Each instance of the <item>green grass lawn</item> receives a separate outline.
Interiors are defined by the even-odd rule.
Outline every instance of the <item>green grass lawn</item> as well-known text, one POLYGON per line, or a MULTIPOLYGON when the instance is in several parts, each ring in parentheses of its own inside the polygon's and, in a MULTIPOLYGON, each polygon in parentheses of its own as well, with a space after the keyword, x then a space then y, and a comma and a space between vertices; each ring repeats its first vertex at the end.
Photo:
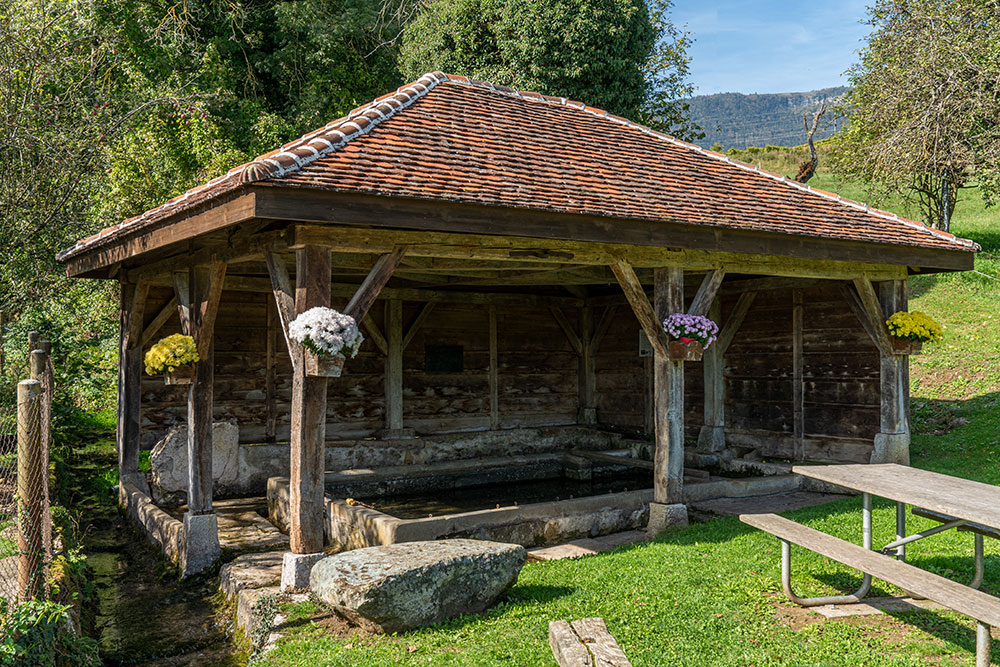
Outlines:
MULTIPOLYGON (((577 560, 527 565, 503 602, 485 614, 463 618, 396 637, 335 636, 322 624, 322 610, 312 603, 289 605, 291 630, 264 662, 271 665, 554 665, 546 639, 549 620, 601 616, 635 666, 686 665, 819 665, 842 666, 970 665, 974 663, 974 623, 955 613, 925 611, 821 622, 817 614, 787 605, 779 588, 779 542, 730 518, 693 526, 660 539, 577 560)), ((910 309, 925 311, 944 325, 946 340, 912 360, 913 462, 916 466, 1000 485, 1000 281, 982 275, 968 274, 914 277, 910 309)), ((976 191, 963 191, 952 231, 980 242, 985 251, 976 259, 976 270, 1000 278, 1000 223, 997 211, 985 209, 976 191)), ((962 582, 972 577, 972 536, 951 531, 910 546, 908 562, 962 582)), ((795 583, 801 595, 830 594, 856 588, 860 578, 842 565, 798 549, 793 552, 795 583)), ((860 498, 849 498, 787 515, 827 533, 860 543, 860 498)), ((874 520, 876 544, 895 539, 894 505, 876 502, 874 520)), ((987 539, 987 575, 983 590, 1000 594, 1000 545, 987 539)), ((811 184, 863 200, 864 192, 821 171, 811 184)), ((872 595, 900 593, 877 581, 872 595)), ((932 523, 911 516, 910 529, 928 528, 932 523)), ((1000 662, 1000 642, 994 643, 993 662, 1000 662)))

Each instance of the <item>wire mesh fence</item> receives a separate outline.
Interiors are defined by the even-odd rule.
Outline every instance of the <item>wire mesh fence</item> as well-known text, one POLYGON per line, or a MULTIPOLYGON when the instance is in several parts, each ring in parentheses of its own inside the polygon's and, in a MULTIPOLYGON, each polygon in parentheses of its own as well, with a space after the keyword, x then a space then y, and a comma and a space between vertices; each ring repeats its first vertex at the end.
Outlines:
POLYGON ((0 595, 10 601, 16 601, 18 596, 18 543, 16 489, 17 481, 17 407, 15 403, 0 404, 0 595))

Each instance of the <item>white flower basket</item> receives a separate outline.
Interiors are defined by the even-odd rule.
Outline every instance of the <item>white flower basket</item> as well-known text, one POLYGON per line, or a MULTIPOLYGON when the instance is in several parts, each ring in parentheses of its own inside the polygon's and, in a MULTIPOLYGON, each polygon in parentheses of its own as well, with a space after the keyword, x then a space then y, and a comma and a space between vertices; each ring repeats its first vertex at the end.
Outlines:
POLYGON ((357 323, 352 317, 326 307, 315 307, 304 312, 289 324, 289 336, 305 348, 305 375, 312 377, 341 377, 346 359, 354 357, 364 339, 358 328, 357 323))

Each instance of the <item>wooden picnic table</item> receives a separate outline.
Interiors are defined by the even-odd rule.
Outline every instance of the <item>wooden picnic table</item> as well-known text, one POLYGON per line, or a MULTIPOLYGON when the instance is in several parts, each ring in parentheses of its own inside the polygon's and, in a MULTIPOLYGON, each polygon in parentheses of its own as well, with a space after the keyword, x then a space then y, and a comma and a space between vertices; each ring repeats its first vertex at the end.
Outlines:
POLYGON ((910 505, 1000 530, 1000 487, 897 464, 849 464, 837 465, 793 466, 793 472, 803 476, 910 505))
POLYGON ((782 586, 790 600, 804 606, 860 602, 869 593, 873 575, 921 597, 930 599, 976 620, 976 667, 990 667, 990 626, 1000 627, 1000 600, 977 589, 983 580, 984 568, 983 535, 996 537, 1000 529, 1000 487, 897 464, 853 464, 839 465, 793 466, 796 474, 862 492, 862 547, 774 514, 740 515, 743 522, 777 536, 782 546, 782 586), (975 575, 971 584, 963 585, 905 563, 905 548, 907 544, 950 529, 974 531, 975 575), (853 594, 805 598, 795 594, 791 582, 791 547, 793 543, 860 570, 864 575, 860 588, 853 594), (881 549, 872 549, 872 495, 896 501, 896 539, 881 549), (939 521, 938 526, 907 536, 905 527, 906 505, 913 506, 914 513, 939 521))

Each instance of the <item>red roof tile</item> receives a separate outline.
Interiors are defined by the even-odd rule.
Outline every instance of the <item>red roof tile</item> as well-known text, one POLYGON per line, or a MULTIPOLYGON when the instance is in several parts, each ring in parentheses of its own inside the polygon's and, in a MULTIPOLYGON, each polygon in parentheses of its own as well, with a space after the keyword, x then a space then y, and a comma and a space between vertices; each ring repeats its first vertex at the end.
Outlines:
POLYGON ((432 73, 305 136, 136 217, 83 240, 59 255, 63 260, 126 230, 137 229, 252 182, 402 197, 411 197, 677 223, 952 250, 979 250, 975 243, 754 168, 580 103, 468 80, 464 77, 432 73))

